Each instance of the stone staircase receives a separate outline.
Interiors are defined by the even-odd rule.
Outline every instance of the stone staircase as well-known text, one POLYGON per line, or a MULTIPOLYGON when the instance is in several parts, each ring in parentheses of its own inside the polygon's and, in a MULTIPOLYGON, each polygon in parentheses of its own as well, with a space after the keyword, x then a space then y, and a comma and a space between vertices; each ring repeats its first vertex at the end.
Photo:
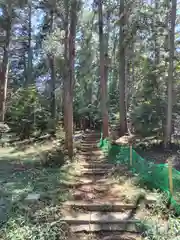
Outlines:
POLYGON ((82 169, 79 179, 72 190, 74 199, 71 201, 64 202, 64 216, 63 220, 69 225, 72 233, 70 239, 76 239, 111 240, 126 240, 141 239, 141 232, 139 226, 140 220, 135 218, 131 219, 128 218, 129 214, 135 207, 133 203, 124 203, 119 200, 117 195, 111 192, 114 182, 110 180, 109 175, 113 169, 113 165, 107 163, 101 151, 97 147, 97 142, 100 138, 100 134, 95 133, 85 134, 85 136, 81 146, 80 162, 82 169))

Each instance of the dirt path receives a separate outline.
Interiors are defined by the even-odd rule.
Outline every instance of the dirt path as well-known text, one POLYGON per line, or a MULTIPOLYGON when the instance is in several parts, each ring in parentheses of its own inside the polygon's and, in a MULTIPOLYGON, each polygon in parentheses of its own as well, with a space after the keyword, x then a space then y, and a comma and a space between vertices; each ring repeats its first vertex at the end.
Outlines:
MULTIPOLYGON (((110 177, 114 169, 113 165, 107 163, 102 152, 97 147, 97 142, 101 136, 96 133, 86 134, 81 145, 81 152, 79 157, 80 169, 79 176, 77 176, 77 181, 72 190, 73 196, 72 201, 65 202, 63 209, 64 221, 68 223, 72 232, 70 239, 88 239, 109 240, 122 239, 126 240, 141 239, 141 231, 139 227, 141 222, 140 222, 138 214, 134 217, 129 219, 129 214, 134 208, 134 201, 138 195, 134 190, 134 194, 130 193, 128 185, 121 186, 110 177)), ((127 171, 126 167, 122 166, 117 170, 123 174, 127 171)))

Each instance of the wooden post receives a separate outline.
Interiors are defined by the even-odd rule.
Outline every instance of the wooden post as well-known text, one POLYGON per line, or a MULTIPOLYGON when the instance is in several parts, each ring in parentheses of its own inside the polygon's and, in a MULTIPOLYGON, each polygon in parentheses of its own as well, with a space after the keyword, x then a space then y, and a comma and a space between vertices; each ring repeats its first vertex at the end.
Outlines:
POLYGON ((172 160, 170 157, 168 160, 168 170, 169 184, 169 189, 172 196, 173 194, 173 185, 172 170, 172 160))
POLYGON ((132 168, 132 144, 130 144, 130 165, 132 168))

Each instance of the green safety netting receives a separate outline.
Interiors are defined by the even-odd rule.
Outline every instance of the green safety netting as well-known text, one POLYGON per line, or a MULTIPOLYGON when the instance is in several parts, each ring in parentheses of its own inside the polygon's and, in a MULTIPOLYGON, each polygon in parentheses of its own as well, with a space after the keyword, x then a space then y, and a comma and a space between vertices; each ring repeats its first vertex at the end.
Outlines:
POLYGON ((115 164, 119 163, 129 165, 131 171, 138 174, 141 182, 142 181, 147 186, 152 189, 159 189, 166 192, 170 198, 171 204, 174 208, 177 214, 180 215, 180 172, 173 168, 172 174, 173 176, 173 195, 172 197, 169 191, 168 169, 168 165, 166 164, 157 164, 152 161, 148 161, 143 158, 133 149, 132 152, 132 159, 133 159, 131 168, 130 165, 130 148, 127 146, 121 146, 113 144, 111 145, 109 141, 106 139, 103 140, 101 137, 99 144, 97 145, 104 151, 108 158, 108 161, 115 164))

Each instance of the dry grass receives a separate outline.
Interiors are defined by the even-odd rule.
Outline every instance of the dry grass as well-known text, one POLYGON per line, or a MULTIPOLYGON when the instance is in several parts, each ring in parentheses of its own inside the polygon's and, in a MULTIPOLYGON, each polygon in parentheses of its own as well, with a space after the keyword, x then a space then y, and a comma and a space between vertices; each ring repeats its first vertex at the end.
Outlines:
POLYGON ((0 180, 1 184, 0 189, 0 193, 1 197, 0 202, 0 239, 4 240, 37 239, 55 239, 59 237, 58 239, 66 239, 68 231, 66 224, 61 222, 61 204, 69 198, 71 193, 67 187, 61 184, 62 182, 75 181, 74 175, 79 166, 75 158, 74 162, 70 162, 63 152, 63 147, 59 140, 49 141, 50 140, 23 146, 0 148, 0 180), (40 200, 30 204, 24 200, 28 193, 38 193, 41 195, 40 200))
POLYGON ((119 165, 119 166, 115 168, 112 174, 111 178, 117 182, 117 183, 112 189, 113 192, 119 193, 119 198, 124 198, 125 202, 128 203, 132 202, 131 203, 135 201, 139 195, 143 193, 144 194, 149 193, 151 192, 146 189, 144 189, 137 184, 138 181, 136 176, 132 176, 134 175, 130 172, 128 170, 124 165, 119 165))
POLYGON ((145 188, 140 187, 137 183, 138 183, 138 176, 134 176, 130 173, 122 171, 118 168, 119 171, 115 171, 115 175, 114 173, 111 177, 117 181, 117 183, 112 191, 119 192, 119 198, 123 198, 121 197, 124 196, 125 202, 132 202, 137 199, 138 195, 142 193, 146 195, 151 194, 155 194, 157 199, 156 203, 152 204, 147 207, 143 204, 142 207, 138 208, 136 212, 135 217, 141 220, 142 224, 142 228, 144 228, 144 239, 149 240, 167 240, 171 238, 176 239, 180 239, 176 237, 180 234, 180 228, 179 226, 180 220, 173 215, 173 211, 167 208, 168 200, 168 196, 164 193, 158 192, 157 190, 151 191, 145 188))

